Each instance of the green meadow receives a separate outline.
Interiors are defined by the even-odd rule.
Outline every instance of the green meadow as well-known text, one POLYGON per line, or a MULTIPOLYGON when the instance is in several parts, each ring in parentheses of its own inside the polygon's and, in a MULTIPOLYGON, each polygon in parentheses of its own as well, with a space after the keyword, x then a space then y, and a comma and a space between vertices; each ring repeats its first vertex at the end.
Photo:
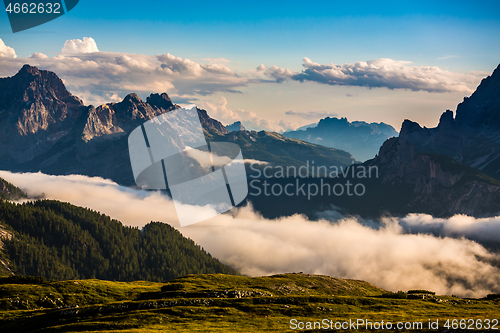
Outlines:
POLYGON ((253 278, 241 276, 218 274, 188 275, 165 283, 139 281, 133 282, 116 282, 92 279, 51 282, 40 278, 6 277, 0 279, 0 332, 225 332, 267 332, 294 331, 331 331, 325 327, 308 329, 307 322, 331 323, 351 321, 362 320, 374 322, 412 322, 421 321, 427 327, 429 319, 434 321, 439 320, 440 330, 446 330, 443 326, 449 318, 450 326, 454 318, 458 326, 461 319, 472 319, 475 325, 481 321, 500 317, 500 299, 493 295, 483 299, 463 299, 453 296, 440 296, 424 290, 392 293, 363 281, 332 278, 327 276, 311 275, 298 273, 253 278))

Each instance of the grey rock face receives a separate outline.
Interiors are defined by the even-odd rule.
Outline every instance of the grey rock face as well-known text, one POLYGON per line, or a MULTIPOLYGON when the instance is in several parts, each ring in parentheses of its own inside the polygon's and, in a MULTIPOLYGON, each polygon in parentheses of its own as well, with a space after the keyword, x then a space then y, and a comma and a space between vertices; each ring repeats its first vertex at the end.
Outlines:
POLYGON ((473 216, 497 216, 500 212, 500 182, 488 177, 477 170, 453 159, 443 155, 423 153, 417 154, 411 142, 403 138, 394 138, 385 142, 381 149, 379 154, 370 164, 379 166, 382 184, 394 186, 399 185, 411 192, 407 207, 408 211, 432 213, 437 216, 451 216, 457 214, 463 214, 473 216))
POLYGON ((52 72, 39 70, 26 64, 15 76, 0 79, 0 158, 2 166, 27 161, 49 150, 58 140, 66 135, 85 109, 81 100, 68 92, 60 79, 52 72))
POLYGON ((500 180, 500 65, 492 75, 484 79, 473 94, 458 105, 455 119, 452 111, 447 111, 443 114, 437 127, 428 129, 422 128, 417 124, 407 120, 403 123, 399 137, 409 140, 414 145, 416 152, 424 152, 442 154, 455 159, 480 170, 495 178, 500 180))
POLYGON ((453 112, 449 110, 443 113, 436 128, 423 128, 417 123, 407 120, 403 122, 399 137, 387 140, 381 148, 377 157, 368 163, 379 167, 383 185, 402 185, 411 192, 407 210, 418 212, 425 211, 440 216, 448 216, 456 214, 463 214, 475 216, 490 216, 500 214, 500 150, 500 128, 498 118, 500 103, 500 71, 498 67, 490 77, 484 79, 473 95, 458 106, 457 117, 453 118, 453 112))

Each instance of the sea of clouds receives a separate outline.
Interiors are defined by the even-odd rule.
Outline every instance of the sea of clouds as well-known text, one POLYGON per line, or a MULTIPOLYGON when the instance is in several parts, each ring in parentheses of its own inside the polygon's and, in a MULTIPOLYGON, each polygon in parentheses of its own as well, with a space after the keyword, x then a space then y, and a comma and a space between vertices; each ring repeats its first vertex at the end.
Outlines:
POLYGON ((180 230, 183 235, 192 239, 221 261, 246 275, 257 276, 288 272, 299 272, 365 280, 388 290, 430 289, 440 294, 453 294, 461 296, 478 297, 500 292, 500 256, 484 247, 481 242, 498 242, 500 238, 500 217, 480 219, 464 216, 455 216, 449 219, 439 219, 425 214, 412 214, 402 218, 386 218, 379 221, 367 221, 351 217, 342 217, 337 213, 325 212, 318 221, 311 221, 300 214, 273 220, 263 218, 248 205, 200 223, 181 228, 178 223, 174 206, 169 198, 157 192, 150 192, 123 187, 109 180, 76 175, 64 176, 54 176, 37 173, 18 174, 0 170, 1 177, 23 189, 30 195, 65 201, 105 213, 127 225, 141 227, 152 221, 165 222, 180 230))

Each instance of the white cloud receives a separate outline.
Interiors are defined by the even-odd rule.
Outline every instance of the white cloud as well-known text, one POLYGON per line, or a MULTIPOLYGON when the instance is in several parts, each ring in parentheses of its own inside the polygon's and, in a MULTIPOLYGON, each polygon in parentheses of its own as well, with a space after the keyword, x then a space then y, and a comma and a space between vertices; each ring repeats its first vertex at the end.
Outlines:
POLYGON ((236 76, 235 72, 226 66, 221 64, 211 63, 213 64, 200 64, 189 59, 184 59, 180 57, 176 57, 168 53, 167 54, 161 55, 157 57, 161 64, 161 68, 169 74, 173 74, 173 73, 192 76, 198 77, 204 74, 208 73, 224 75, 229 76, 236 76))
POLYGON ((0 57, 17 58, 17 56, 14 49, 13 48, 6 45, 5 44, 1 38, 0 39, 0 57))
MULTIPOLYGON (((179 229, 183 235, 192 239, 224 263, 234 267, 244 274, 255 276, 289 272, 302 272, 365 280, 388 290, 429 289, 441 294, 455 294, 461 296, 482 297, 489 293, 500 293, 499 269, 495 264, 500 258, 477 243, 462 238, 457 227, 456 238, 435 236, 428 234, 411 234, 400 225, 416 216, 410 216, 405 219, 387 218, 379 229, 367 226, 371 221, 364 222, 353 218, 344 218, 335 223, 324 220, 312 222, 299 215, 273 220, 264 219, 247 206, 192 226, 179 229)), ((26 190, 33 195, 44 193, 47 198, 69 201, 74 204, 97 210, 121 221, 126 225, 143 226, 150 221, 161 221, 179 228, 172 201, 156 192, 148 192, 122 187, 108 180, 78 176, 50 176, 39 173, 33 174, 15 174, 0 170, 0 177, 26 190)), ((447 220, 419 216, 426 223, 438 223, 456 225, 472 225, 485 221, 457 216, 447 220)))
POLYGON ((339 114, 333 112, 327 111, 313 111, 299 112, 290 110, 285 112, 286 115, 296 116, 304 119, 313 120, 317 120, 322 119, 328 117, 337 117, 338 115, 339 114))
POLYGON ((46 55, 42 53, 36 52, 34 53, 29 57, 32 59, 48 59, 50 58, 46 55))
POLYGON ((465 236, 465 237, 483 242, 492 242, 497 243, 500 239, 500 217, 477 219, 469 216, 459 215, 454 216, 448 219, 437 218, 424 214, 410 214, 401 221, 403 226, 407 229, 413 232, 431 233, 442 236, 458 237, 465 236))
MULTIPOLYGON (((0 76, 13 75, 26 63, 54 72, 63 79, 72 93, 83 99, 86 104, 100 104, 110 102, 109 96, 124 96, 131 92, 137 92, 143 98, 154 92, 166 92, 172 96, 182 96, 179 102, 195 101, 197 97, 210 95, 217 92, 232 93, 241 93, 241 87, 269 82, 283 82, 288 80, 309 81, 333 85, 354 85, 370 87, 385 87, 393 89, 405 89, 435 91, 468 92, 471 85, 480 81, 479 74, 475 73, 464 75, 442 70, 436 67, 411 66, 409 62, 381 59, 337 66, 332 64, 320 65, 304 57, 304 71, 296 72, 276 66, 268 67, 261 65, 255 70, 237 72, 227 66, 228 61, 223 58, 215 59, 205 58, 206 63, 201 63, 167 53, 158 56, 105 52, 99 52, 96 42, 90 37, 65 41, 63 53, 51 58, 41 53, 34 53, 28 58, 15 58, 15 51, 0 40, 0 54, 3 58, 0 68, 0 76)), ((240 120, 249 128, 279 131, 301 124, 288 124, 284 121, 271 121, 255 116, 255 113, 239 110, 231 112, 246 116, 240 120)), ((231 123, 240 118, 228 117, 224 122, 231 123)))
POLYGON ((94 39, 90 37, 84 37, 83 40, 78 39, 68 40, 65 43, 62 49, 62 54, 71 54, 88 53, 99 52, 97 45, 94 39))
POLYGON ((240 109, 236 110, 232 110, 227 107, 227 99, 221 96, 216 104, 214 104, 207 102, 200 102, 196 104, 201 108, 207 110, 209 115, 225 124, 231 124, 237 121, 241 121, 244 127, 248 130, 265 130, 278 132, 283 131, 289 128, 293 128, 297 126, 297 124, 293 122, 282 120, 272 120, 259 117, 255 112, 247 111, 240 109))
MULTIPOLYGON (((136 92, 144 97, 155 92, 159 93, 165 92, 173 96, 183 96, 182 101, 189 100, 196 100, 195 95, 208 95, 217 91, 238 92, 235 88, 247 85, 248 79, 241 77, 225 65, 218 63, 202 64, 168 54, 157 56, 104 52, 99 52, 95 42, 91 37, 86 37, 81 40, 67 40, 63 48, 63 53, 51 58, 41 53, 34 53, 29 57, 16 59, 12 58, 5 58, 0 67, 0 75, 13 75, 26 63, 43 69, 52 71, 62 78, 71 92, 83 99, 86 104, 103 104, 117 99, 109 100, 110 96, 124 96, 131 92, 136 92)), ((11 55, 15 55, 14 50, 6 46, 2 48, 3 43, 0 39, 0 56, 3 49, 11 55)))
POLYGON ((294 74, 293 70, 281 68, 275 65, 269 68, 267 67, 263 64, 262 64, 256 69, 258 72, 262 72, 265 75, 271 77, 277 81, 278 82, 282 82, 292 78, 294 74))
POLYGON ((441 69, 435 66, 411 66, 409 61, 399 61, 383 58, 370 61, 361 61, 354 63, 338 65, 332 63, 325 65, 313 62, 309 58, 303 57, 303 63, 304 71, 295 74, 290 70, 274 66, 270 68, 263 65, 259 66, 257 70, 274 79, 278 82, 282 82, 286 80, 307 81, 331 85, 361 86, 371 88, 406 89, 414 91, 471 93, 479 81, 477 77, 472 75, 456 73, 441 69))

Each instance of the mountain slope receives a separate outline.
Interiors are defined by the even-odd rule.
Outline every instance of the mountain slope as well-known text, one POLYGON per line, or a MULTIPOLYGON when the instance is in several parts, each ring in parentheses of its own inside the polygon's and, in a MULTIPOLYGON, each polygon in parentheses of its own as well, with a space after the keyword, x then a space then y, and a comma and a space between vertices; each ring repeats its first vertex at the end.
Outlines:
POLYGON ((0 222, 14 236, 9 239, 3 239, 5 258, 9 263, 9 267, 15 274, 43 276, 48 279, 56 279, 97 278, 109 280, 129 281, 138 280, 164 281, 188 274, 199 273, 225 273, 232 274, 236 272, 213 258, 191 240, 183 237, 179 231, 164 223, 150 223, 141 230, 124 226, 119 222, 97 212, 57 201, 44 200, 20 204, 0 200, 0 222))
POLYGON ((500 214, 500 160, 500 117, 500 65, 489 78, 484 79, 470 98, 466 98, 457 108, 457 117, 453 119, 453 112, 449 110, 443 113, 436 128, 423 128, 417 123, 407 120, 403 122, 399 137, 387 140, 381 148, 378 155, 365 164, 378 167, 381 177, 379 186, 396 188, 401 187, 400 191, 388 196, 385 204, 389 212, 424 212, 439 216, 448 216, 456 214, 464 214, 480 217, 500 214), (400 203, 400 208, 390 205, 391 200, 400 203), (401 197, 407 198, 402 207, 401 197))
POLYGON ((313 161, 316 165, 335 166, 346 166, 352 164, 354 160, 350 153, 344 151, 339 149, 330 148, 315 144, 308 143, 300 140, 289 139, 275 132, 259 131, 261 132, 243 130, 228 133, 222 136, 213 136, 209 139, 215 141, 232 142, 238 144, 242 151, 244 158, 267 162, 274 166, 302 166, 313 161))
POLYGON ((0 178, 0 199, 11 200, 17 200, 27 198, 27 194, 23 191, 12 184, 8 182, 2 178, 0 178))
POLYGON ((382 144, 385 140, 398 134, 392 126, 382 123, 369 123, 358 121, 350 122, 345 118, 332 118, 328 117, 323 119, 314 127, 310 127, 303 130, 289 131, 283 133, 284 136, 330 147, 348 151, 353 155, 356 160, 363 161, 373 158, 382 144))
MULTIPOLYGON (((401 191, 397 196, 404 196, 405 191, 408 199, 404 206, 398 209, 402 212, 422 212, 431 214, 435 216, 451 216, 457 214, 462 214, 479 217, 484 216, 495 216, 500 214, 500 182, 478 170, 444 155, 415 152, 412 143, 402 138, 394 138, 387 140, 381 148, 378 156, 367 164, 376 166, 380 169, 381 180, 380 187, 382 191, 388 187, 400 187, 401 191)), ((392 198, 388 197, 386 205, 388 209, 392 198)), ((394 212, 399 208, 391 207, 388 211, 394 212)))
POLYGON ((26 64, 15 76, 7 78, 0 78, 0 167, 5 168, 31 159, 47 151, 61 138, 67 134, 80 116, 84 109, 82 101, 68 92, 63 83, 54 73, 37 69, 26 64))
POLYGON ((437 128, 423 128, 417 123, 405 120, 400 131, 400 137, 411 142, 417 153, 424 152, 442 154, 448 156, 480 170, 495 178, 500 180, 500 64, 491 75, 484 79, 473 94, 458 105, 455 119, 452 111, 447 111, 442 115, 437 128))
MULTIPOLYGON (((135 93, 127 95, 122 102, 105 104, 97 107, 85 106, 66 91, 62 82, 55 74, 25 65, 16 76, 2 79, 6 92, 3 100, 7 101, 7 95, 24 96, 22 92, 26 85, 32 88, 27 91, 37 91, 36 98, 41 106, 29 118, 30 129, 36 128, 36 132, 27 134, 19 129, 9 134, 10 142, 21 142, 27 146, 30 153, 19 156, 19 151, 24 151, 18 146, 11 148, 6 146, 1 149, 4 158, 0 160, 0 168, 15 171, 42 172, 55 175, 78 174, 108 178, 126 186, 135 185, 128 155, 128 134, 143 123, 163 113, 171 111, 179 107, 172 102, 166 93, 160 94, 151 94, 144 103, 135 93), (45 115, 63 115, 49 119, 55 125, 38 127, 34 125, 45 115), (54 106, 42 104, 46 101, 54 101, 54 106)), ((277 133, 240 131, 236 136, 244 136, 245 145, 242 149, 245 158, 259 159, 265 162, 286 164, 290 162, 299 165, 306 164, 306 159, 316 159, 324 161, 330 165, 348 165, 354 160, 349 153, 285 138, 277 133)), ((205 110, 198 109, 201 123, 206 135, 207 140, 237 142, 238 138, 218 121, 210 117, 205 110)), ((15 117, 23 106, 18 97, 15 101, 2 102, 9 105, 0 115, 0 126, 4 120, 5 128, 13 128, 13 121, 26 118, 15 117)))
MULTIPOLYGON (((359 179, 347 173, 347 177, 323 180, 333 187, 342 185, 349 181, 353 184, 362 184, 366 190, 362 196, 335 195, 316 195, 313 200, 306 200, 308 196, 284 197, 286 196, 249 197, 257 210, 267 217, 278 217, 296 212, 305 214, 312 218, 317 218, 316 213, 325 210, 334 210, 343 214, 359 215, 369 218, 379 218, 385 215, 404 215, 410 213, 425 213, 441 217, 447 217, 457 214, 464 214, 477 217, 500 215, 500 182, 498 178, 500 166, 500 127, 497 118, 500 113, 500 71, 498 67, 489 78, 484 79, 474 94, 458 106, 456 119, 453 118, 453 112, 447 111, 442 115, 438 127, 429 129, 423 128, 417 123, 405 119, 399 137, 386 140, 376 157, 361 164, 366 168, 377 168, 378 176, 370 179, 359 179)), ((295 181, 295 179, 268 180, 270 187, 277 183, 282 187, 295 181)), ((302 181, 314 188, 322 188, 322 180, 308 179, 302 181)))

